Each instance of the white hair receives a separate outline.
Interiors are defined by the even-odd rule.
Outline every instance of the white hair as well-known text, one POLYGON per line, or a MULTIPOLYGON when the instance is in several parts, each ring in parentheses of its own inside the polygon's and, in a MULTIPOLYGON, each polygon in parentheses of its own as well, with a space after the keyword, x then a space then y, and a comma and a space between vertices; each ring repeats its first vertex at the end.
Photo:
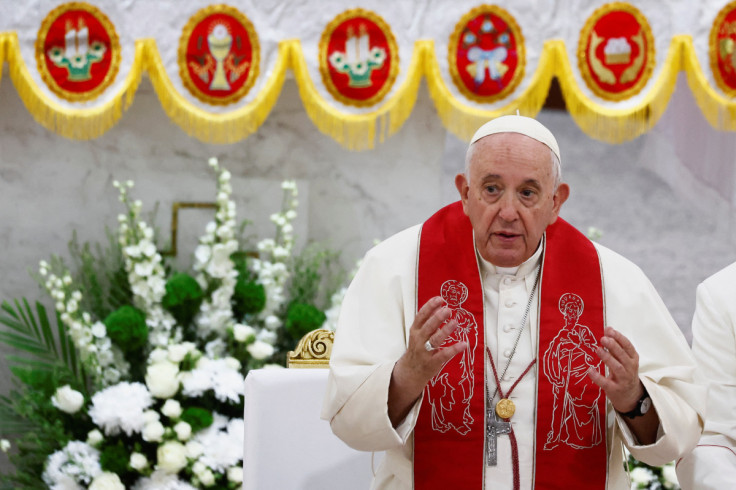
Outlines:
MULTIPOLYGON (((549 149, 550 153, 551 163, 553 168, 554 178, 554 189, 556 190, 561 182, 561 162, 553 150, 549 149)), ((470 144, 466 152, 465 161, 464 174, 468 183, 470 183, 470 165, 473 154, 474 154, 475 142, 470 144)))

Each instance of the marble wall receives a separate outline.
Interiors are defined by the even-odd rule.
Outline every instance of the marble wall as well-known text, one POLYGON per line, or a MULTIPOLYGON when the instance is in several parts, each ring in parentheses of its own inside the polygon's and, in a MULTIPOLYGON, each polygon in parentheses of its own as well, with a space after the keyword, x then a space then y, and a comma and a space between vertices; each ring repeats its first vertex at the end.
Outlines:
MULTIPOLYGON (((190 138, 166 118, 148 81, 144 79, 132 106, 116 127, 95 141, 67 141, 36 124, 19 99, 5 71, 0 88, 0 242, 1 298, 46 298, 27 272, 51 254, 63 254, 74 231, 81 241, 105 241, 105 227, 113 228, 121 208, 111 184, 114 179, 137 181, 134 195, 144 201, 144 211, 151 211, 158 202, 157 224, 163 236, 168 236, 172 201, 213 201, 214 182, 206 161, 214 155, 231 171, 239 216, 254 221, 249 230, 262 236, 273 232, 267 216, 279 208, 281 179, 296 179, 300 187, 300 206, 296 229, 300 244, 317 240, 341 251, 347 269, 377 240, 423 220, 441 205, 456 199, 452 178, 462 167, 464 144, 446 133, 423 85, 414 111, 400 132, 371 152, 350 153, 317 131, 304 112, 294 81, 288 80, 270 117, 256 134, 237 144, 215 146, 190 138)), ((670 107, 655 130, 627 144, 612 146, 587 138, 565 112, 545 111, 538 117, 556 133, 563 153, 563 176, 572 186, 572 195, 561 214, 584 230, 591 225, 603 230, 601 242, 637 262, 652 279, 684 332, 688 335, 696 283, 736 259, 733 232, 735 134, 717 132, 706 125, 682 79, 670 107)), ((186 210, 180 215, 179 262, 185 264, 210 211, 186 210)), ((1 374, 0 393, 9 390, 8 376, 1 374)), ((3 358, 0 372, 7 373, 3 358)))

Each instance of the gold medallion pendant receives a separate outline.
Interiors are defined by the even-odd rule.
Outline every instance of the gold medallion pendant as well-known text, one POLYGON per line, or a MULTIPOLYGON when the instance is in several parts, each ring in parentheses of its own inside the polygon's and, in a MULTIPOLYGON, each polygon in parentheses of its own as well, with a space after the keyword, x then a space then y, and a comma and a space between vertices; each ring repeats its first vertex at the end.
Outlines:
POLYGON ((495 408, 497 415, 503 419, 508 419, 514 415, 515 411, 515 406, 514 402, 509 399, 504 398, 497 403, 495 408))

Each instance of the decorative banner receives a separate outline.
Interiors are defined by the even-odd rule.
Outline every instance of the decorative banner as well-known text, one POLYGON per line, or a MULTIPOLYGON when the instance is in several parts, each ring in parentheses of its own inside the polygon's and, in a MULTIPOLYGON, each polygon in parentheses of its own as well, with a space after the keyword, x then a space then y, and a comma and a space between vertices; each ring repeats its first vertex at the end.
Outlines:
POLYGON ((523 77, 525 65, 524 39, 520 28, 514 19, 506 10, 494 5, 483 5, 473 9, 461 18, 450 38, 448 49, 449 68, 455 86, 467 97, 478 102, 487 103, 502 99, 515 89, 523 77))
POLYGON ((41 77, 51 90, 59 97, 72 102, 88 101, 97 97, 113 82, 120 65, 120 46, 118 36, 112 23, 99 9, 86 3, 72 2, 61 5, 49 13, 42 23, 35 44, 35 56, 41 77))
POLYGON ((709 42, 709 52, 711 68, 716 82, 721 89, 730 97, 736 96, 736 2, 731 2, 720 10, 711 28, 709 42))
POLYGON ((213 5, 202 9, 192 16, 184 28, 179 42, 178 59, 180 74, 184 84, 191 93, 201 101, 215 105, 227 105, 235 102, 247 94, 258 76, 260 56, 259 42, 254 27, 248 19, 235 8, 225 5, 213 5))
POLYGON ((587 21, 581 32, 578 47, 578 62, 583 79, 594 93, 604 99, 615 101, 626 99, 638 93, 647 83, 655 65, 655 50, 651 29, 644 15, 631 4, 615 2, 603 6, 596 10, 587 21))
POLYGON ((324 30, 319 43, 319 62, 323 83, 333 97, 344 104, 362 107, 374 105, 382 99, 390 90, 396 78, 399 68, 398 47, 394 36, 389 27, 381 17, 370 11, 357 8, 345 11, 332 20, 324 30))

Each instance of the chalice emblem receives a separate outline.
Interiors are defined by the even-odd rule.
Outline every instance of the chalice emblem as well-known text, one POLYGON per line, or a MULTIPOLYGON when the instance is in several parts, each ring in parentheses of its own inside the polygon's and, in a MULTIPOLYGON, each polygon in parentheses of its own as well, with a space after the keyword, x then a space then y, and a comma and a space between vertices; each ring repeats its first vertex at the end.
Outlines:
POLYGON ((209 90, 230 90, 231 88, 228 82, 224 66, 224 62, 231 49, 232 43, 232 37, 228 29, 224 24, 219 23, 214 26, 211 32, 207 37, 207 41, 210 52, 216 62, 214 75, 209 86, 209 90))

